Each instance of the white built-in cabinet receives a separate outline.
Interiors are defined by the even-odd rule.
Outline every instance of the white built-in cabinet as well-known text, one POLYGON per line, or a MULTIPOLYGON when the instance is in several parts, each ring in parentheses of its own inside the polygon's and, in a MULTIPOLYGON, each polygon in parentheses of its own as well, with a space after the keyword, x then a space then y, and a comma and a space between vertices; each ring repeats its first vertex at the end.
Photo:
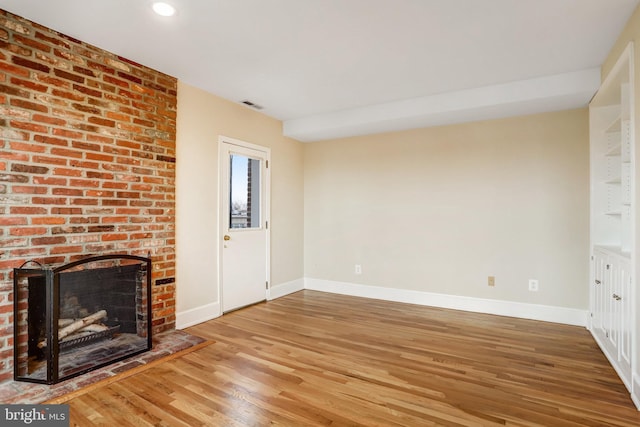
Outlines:
POLYGON ((633 259, 635 255, 635 199, 634 194, 635 178, 634 149, 633 45, 629 44, 591 102, 589 108, 590 134, 591 212, 591 230, 590 320, 589 329, 631 393, 633 385, 633 353, 635 346, 635 291, 636 283, 633 259))
POLYGON ((624 383, 630 388, 631 383, 632 339, 632 316, 633 302, 631 297, 632 293, 631 264, 628 258, 602 248, 596 247, 593 250, 593 264, 592 305, 591 311, 592 315, 591 331, 604 352, 608 356, 624 383))

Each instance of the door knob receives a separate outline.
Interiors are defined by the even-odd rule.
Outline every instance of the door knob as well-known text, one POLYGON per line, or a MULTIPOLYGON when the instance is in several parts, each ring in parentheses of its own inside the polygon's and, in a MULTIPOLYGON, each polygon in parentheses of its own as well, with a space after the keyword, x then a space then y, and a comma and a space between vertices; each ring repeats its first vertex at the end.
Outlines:
POLYGON ((232 238, 228 235, 224 235, 223 239, 226 241, 230 240, 232 238))

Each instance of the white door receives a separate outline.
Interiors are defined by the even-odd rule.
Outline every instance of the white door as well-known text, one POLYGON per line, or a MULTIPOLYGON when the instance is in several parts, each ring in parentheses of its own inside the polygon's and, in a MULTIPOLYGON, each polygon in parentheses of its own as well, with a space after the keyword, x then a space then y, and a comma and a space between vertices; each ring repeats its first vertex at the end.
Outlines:
POLYGON ((219 259, 222 296, 222 311, 226 312, 265 300, 269 279, 269 241, 268 220, 269 198, 269 176, 268 171, 269 149, 222 136, 219 141, 220 151, 220 227, 219 238, 220 244, 219 259))

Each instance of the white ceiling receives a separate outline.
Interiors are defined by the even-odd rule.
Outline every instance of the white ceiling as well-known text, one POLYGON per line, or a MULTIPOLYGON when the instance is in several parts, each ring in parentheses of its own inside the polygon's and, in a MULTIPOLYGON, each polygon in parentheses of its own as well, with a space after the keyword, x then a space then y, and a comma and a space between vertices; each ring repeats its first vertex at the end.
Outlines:
POLYGON ((150 10, 151 0, 0 0, 0 8, 176 77, 185 82, 235 102, 249 100, 264 107, 263 113, 284 121, 284 134, 305 141, 578 107, 585 106, 599 84, 599 67, 640 0, 166 0, 179 10, 173 18, 158 17, 150 10))

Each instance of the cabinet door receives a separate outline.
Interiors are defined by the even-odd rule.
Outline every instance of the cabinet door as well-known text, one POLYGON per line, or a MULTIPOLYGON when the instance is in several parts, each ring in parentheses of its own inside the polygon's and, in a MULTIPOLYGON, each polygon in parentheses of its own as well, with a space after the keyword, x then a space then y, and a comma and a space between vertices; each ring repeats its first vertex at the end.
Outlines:
POLYGON ((609 256, 606 265, 608 286, 606 287, 607 293, 604 297, 608 310, 608 343, 611 347, 611 354, 617 361, 618 357, 618 347, 621 334, 620 327, 620 304, 616 299, 618 296, 621 280, 621 271, 620 261, 615 256, 609 256))
POLYGON ((631 376, 632 326, 632 282, 630 264, 629 260, 617 254, 594 250, 594 280, 592 292, 593 301, 592 312, 592 332, 625 384, 630 384, 631 376))
POLYGON ((616 316, 619 322, 617 327, 618 333, 618 339, 617 343, 618 351, 618 358, 620 366, 621 375, 628 375, 627 381, 630 381, 631 365, 632 339, 632 311, 633 307, 632 294, 632 283, 630 271, 630 262, 625 259, 620 259, 617 264, 617 278, 616 287, 612 295, 615 305, 616 316))
POLYGON ((607 268, 607 255, 599 250, 594 250, 594 257, 592 291, 593 298, 592 301, 592 331, 599 339, 604 344, 608 339, 610 328, 610 323, 608 290, 609 282, 607 279, 609 271, 607 268))
POLYGON ((602 300, 603 314, 603 329, 605 333, 605 345, 611 356, 617 358, 617 350, 616 317, 614 310, 614 300, 612 297, 613 289, 616 278, 615 271, 612 264, 613 259, 609 256, 606 256, 603 274, 602 300))
POLYGON ((593 281, 592 332, 611 361, 616 363, 620 358, 620 340, 626 338, 621 328, 622 324, 620 319, 621 313, 621 305, 618 299, 622 282, 622 278, 628 270, 622 268, 620 258, 614 254, 596 249, 594 249, 594 276, 593 281))

